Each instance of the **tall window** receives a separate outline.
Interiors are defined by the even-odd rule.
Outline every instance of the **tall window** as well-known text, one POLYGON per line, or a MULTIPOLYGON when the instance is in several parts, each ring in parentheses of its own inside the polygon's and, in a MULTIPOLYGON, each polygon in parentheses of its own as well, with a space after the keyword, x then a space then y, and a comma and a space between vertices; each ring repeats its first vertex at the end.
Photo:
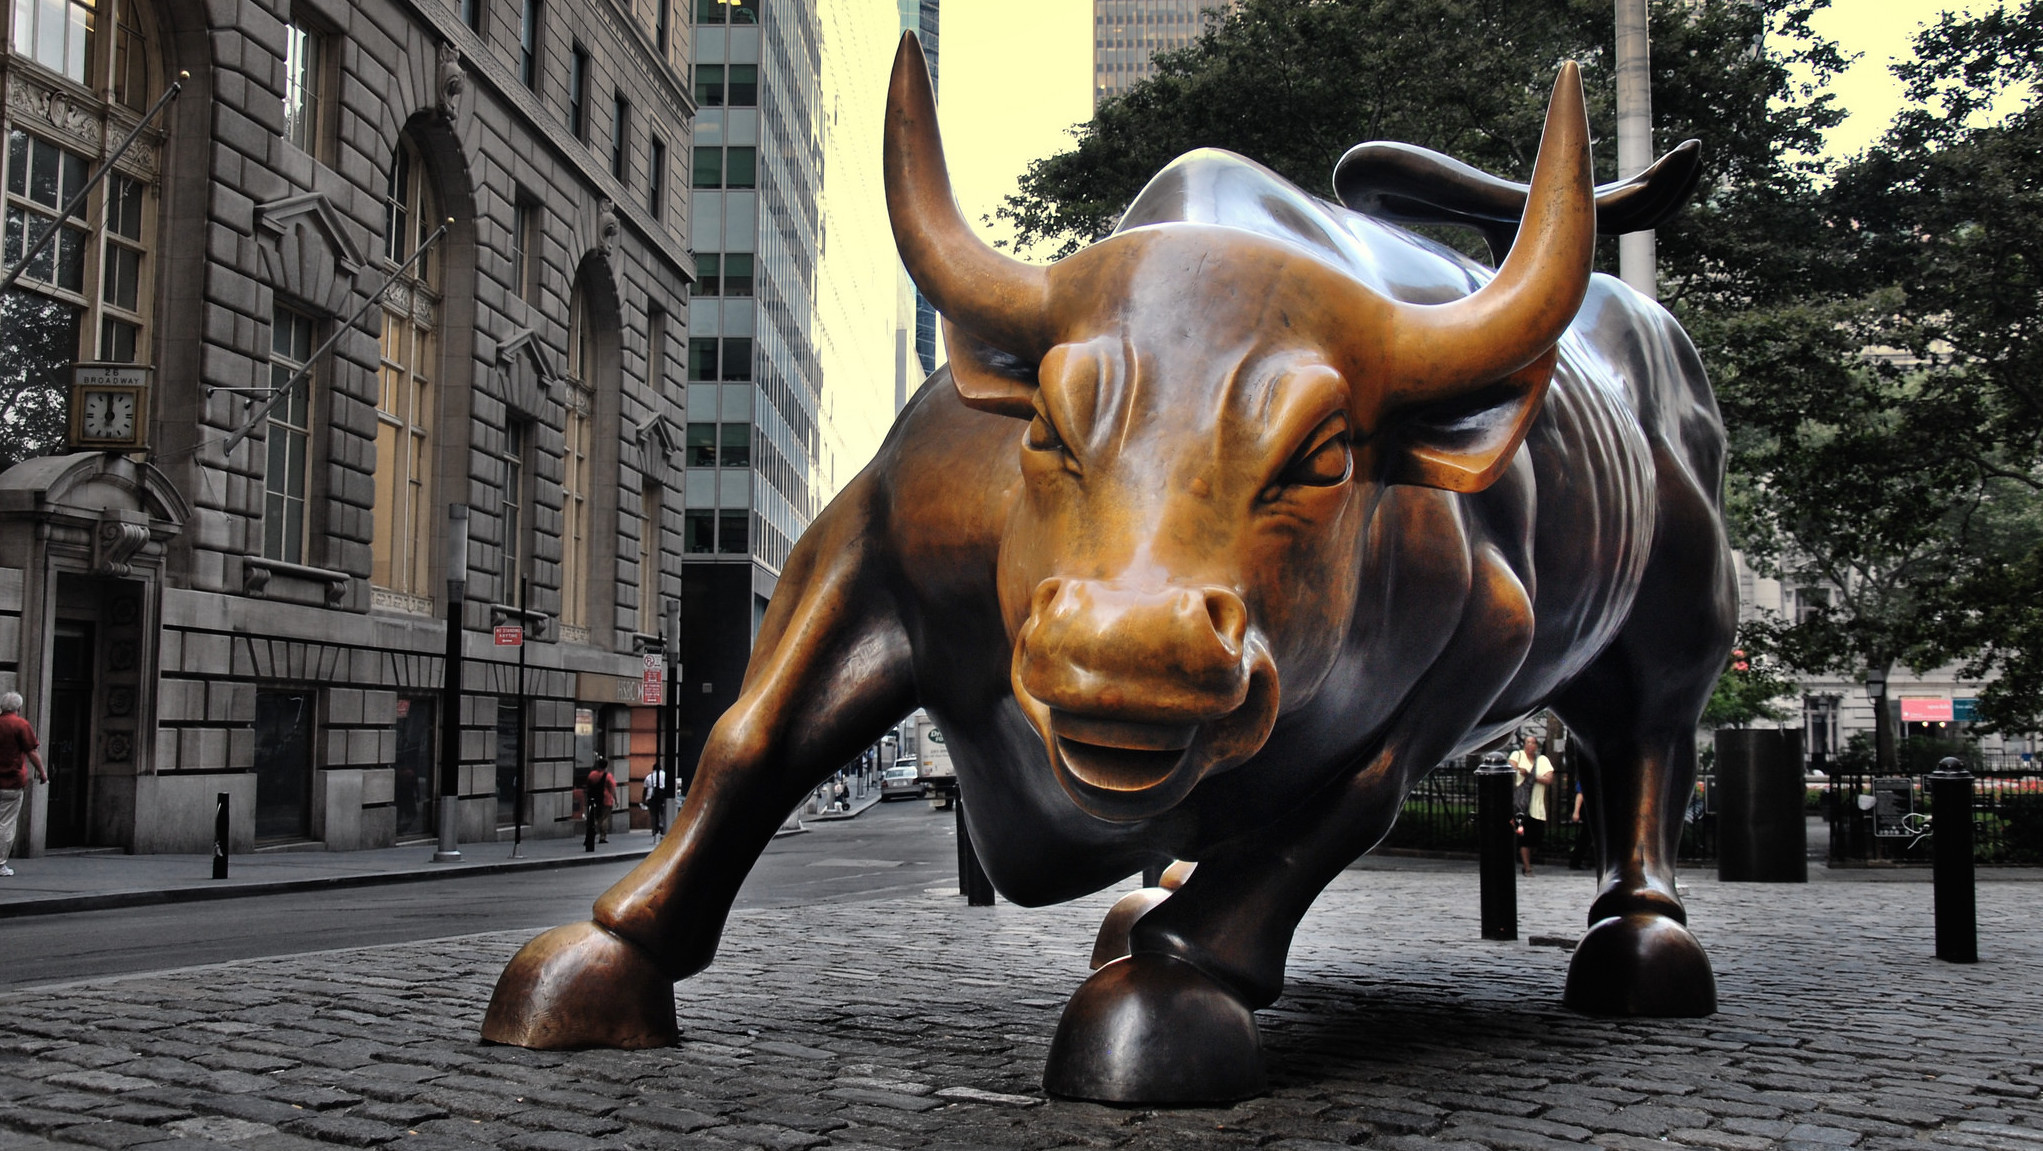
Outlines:
POLYGON ((560 618, 563 638, 587 640, 588 556, 592 506, 591 455, 593 434, 596 369, 596 345, 588 311, 586 293, 577 288, 571 307, 568 356, 573 372, 566 389, 562 470, 561 595, 560 618))
POLYGON ((460 0, 461 19, 474 31, 480 35, 486 32, 485 24, 488 0, 460 0))
POLYGON ((529 458, 533 437, 529 422, 513 417, 506 427, 504 446, 499 458, 504 471, 501 493, 500 528, 502 534, 499 602, 525 607, 523 580, 526 570, 530 513, 529 485, 531 472, 529 458))
POLYGON ((297 19, 286 28, 286 68, 284 102, 285 136, 290 142, 306 152, 316 154, 320 151, 324 56, 325 42, 322 36, 297 19))
POLYGON ((568 129, 577 140, 587 141, 587 94, 590 66, 589 54, 578 42, 571 47, 569 79, 568 129))
MULTIPOLYGON (((432 525, 431 447, 437 343, 435 328, 439 299, 438 264, 429 253, 411 266, 383 296, 372 572, 372 585, 387 592, 378 603, 419 612, 431 611, 428 563, 432 525)), ((395 153, 386 194, 385 258, 392 268, 412 254, 441 216, 416 148, 406 138, 395 153)))
POLYGON ((664 207, 666 163, 666 144, 657 137, 653 137, 649 146, 649 168, 647 208, 649 213, 656 222, 662 218, 664 207))
POLYGON ((656 0, 654 36, 657 49, 664 57, 669 50, 671 14, 671 0, 656 0))
POLYGON ((649 475, 643 481, 639 546, 639 632, 658 635, 661 621, 659 612, 661 572, 660 553, 661 518, 663 493, 655 478, 649 475))
POLYGON ((663 392, 666 379, 666 350, 669 321, 667 309, 655 304, 648 306, 647 318, 648 334, 647 357, 647 381, 656 394, 663 392))
MULTIPOLYGON (((309 480, 312 379, 300 380, 268 417, 262 555, 266 558, 296 564, 307 563, 307 492, 309 480)), ((273 310, 270 387, 281 388, 308 363, 313 347, 313 322, 309 317, 279 306, 273 310)))
MULTIPOLYGON (((113 172, 62 222, 55 236, 0 301, 0 469, 49 450, 63 439, 70 367, 79 360, 151 361, 148 324, 154 298, 153 241, 156 188, 135 175, 150 167, 131 152, 126 169, 113 172)), ((152 57, 142 12, 129 0, 11 0, 13 70, 7 77, 9 98, 0 110, 0 138, 4 138, 4 218, 0 218, 0 256, 10 268, 78 190, 119 132, 109 133, 100 148, 82 147, 53 118, 101 123, 107 107, 62 81, 72 81, 127 107, 144 107, 152 97, 152 57)))
POLYGON ((631 104, 621 93, 614 96, 612 130, 612 160, 611 169, 614 177, 621 182, 628 182, 629 176, 630 120, 631 104))
POLYGON ((512 231, 512 266, 513 286, 517 295, 528 302, 535 302, 538 277, 540 226, 541 211, 537 202, 521 191, 514 201, 514 215, 512 231))
POLYGON ((522 81, 529 89, 537 89, 540 77, 540 48, 541 0, 523 0, 520 27, 520 73, 522 81))

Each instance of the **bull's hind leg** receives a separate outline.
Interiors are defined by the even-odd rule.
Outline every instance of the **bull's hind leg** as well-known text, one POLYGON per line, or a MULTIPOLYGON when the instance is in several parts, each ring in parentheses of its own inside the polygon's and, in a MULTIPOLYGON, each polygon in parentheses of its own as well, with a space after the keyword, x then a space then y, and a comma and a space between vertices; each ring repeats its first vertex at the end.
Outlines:
POLYGON ((1563 1002, 1575 1010, 1597 1015, 1702 1016, 1716 1011, 1715 984, 1709 961, 1687 926, 1674 879, 1683 812, 1696 775, 1696 724, 1733 642, 1737 600, 1729 553, 1713 501, 1663 458, 1660 469, 1662 507, 1653 552, 1639 597, 1618 640, 1554 702, 1556 708, 1586 753, 1589 819, 1598 832, 1600 887, 1588 915, 1589 929, 1573 954, 1563 1002))
POLYGON ((672 983, 704 968, 713 956, 729 909, 745 877, 783 819, 805 793, 868 745, 914 703, 908 644, 873 568, 873 547, 858 500, 842 499, 819 519, 794 551, 764 623, 738 702, 716 723, 701 758, 693 788, 661 846, 597 900, 591 921, 550 930, 526 944, 501 975, 482 1027, 484 1040, 538 1048, 641 1047, 669 1044, 677 1038, 672 983))

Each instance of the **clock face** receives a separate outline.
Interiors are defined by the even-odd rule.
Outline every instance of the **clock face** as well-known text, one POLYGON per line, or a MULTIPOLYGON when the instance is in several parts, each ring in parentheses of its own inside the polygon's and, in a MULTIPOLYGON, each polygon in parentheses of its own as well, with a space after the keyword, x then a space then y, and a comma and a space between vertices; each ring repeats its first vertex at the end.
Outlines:
POLYGON ((88 390, 83 395, 84 405, 81 427, 84 437, 99 440, 132 440, 136 425, 136 396, 131 390, 111 391, 88 390))

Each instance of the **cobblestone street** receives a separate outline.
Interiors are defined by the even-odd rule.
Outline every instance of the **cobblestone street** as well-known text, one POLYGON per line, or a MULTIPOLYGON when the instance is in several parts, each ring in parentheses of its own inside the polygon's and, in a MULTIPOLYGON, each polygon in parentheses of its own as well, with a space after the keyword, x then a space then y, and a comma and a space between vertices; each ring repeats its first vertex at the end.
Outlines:
POLYGON ((1110 895, 1050 909, 968 909, 954 893, 844 907, 735 913, 716 964, 680 988, 681 1045, 653 1052, 538 1053, 479 1044, 476 1029, 497 971, 529 932, 248 961, 0 996, 0 1151, 75 1145, 163 1150, 331 1146, 576 1151, 586 1148, 858 1148, 1541 1147, 1881 1148, 1924 1145, 2043 1151, 2043 938, 2033 882, 1980 882, 1980 965, 1962 968, 1933 960, 1928 876, 1893 881, 1825 875, 1806 885, 1731 885, 1685 877, 1693 925, 1716 962, 1723 1011, 1711 1020, 1618 1022, 1577 1017, 1558 1007, 1567 952, 1591 892, 1583 874, 1551 871, 1519 883, 1521 943, 1478 939, 1474 866, 1385 861, 1343 874, 1300 930, 1287 996, 1261 1015, 1273 1087, 1270 1096, 1227 1109, 1140 1111, 1044 1099, 1038 1079, 1063 1000, 1082 981, 1093 928, 1110 895))

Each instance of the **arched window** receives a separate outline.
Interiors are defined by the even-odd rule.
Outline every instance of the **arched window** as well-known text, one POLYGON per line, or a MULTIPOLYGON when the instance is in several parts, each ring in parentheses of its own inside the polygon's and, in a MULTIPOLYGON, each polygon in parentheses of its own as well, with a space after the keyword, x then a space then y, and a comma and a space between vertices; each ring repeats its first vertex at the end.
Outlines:
MULTIPOLYGON (((62 442, 70 366, 77 361, 147 362, 152 361, 149 322, 153 305, 157 135, 145 135, 70 217, 0 302, 0 470, 62 442)), ((4 263, 10 270, 149 104, 161 85, 145 11, 137 0, 10 0, 12 59, 8 97, 0 113, 0 137, 4 137, 4 263)))
POLYGON ((588 293, 578 285, 571 301, 568 356, 570 375, 566 382, 562 471, 561 594, 560 619, 563 639, 586 642, 589 637, 588 620, 592 468, 591 457, 597 381, 597 347, 589 310, 588 293))
MULTIPOLYGON (((441 297, 436 254, 428 251, 391 285, 382 298, 374 532, 371 579, 378 605, 422 613, 431 611, 429 565, 432 512, 432 444, 437 356, 436 321, 441 297)), ((438 225, 442 215, 416 147, 408 139, 399 141, 386 190, 384 256, 386 269, 394 271, 438 225)))

